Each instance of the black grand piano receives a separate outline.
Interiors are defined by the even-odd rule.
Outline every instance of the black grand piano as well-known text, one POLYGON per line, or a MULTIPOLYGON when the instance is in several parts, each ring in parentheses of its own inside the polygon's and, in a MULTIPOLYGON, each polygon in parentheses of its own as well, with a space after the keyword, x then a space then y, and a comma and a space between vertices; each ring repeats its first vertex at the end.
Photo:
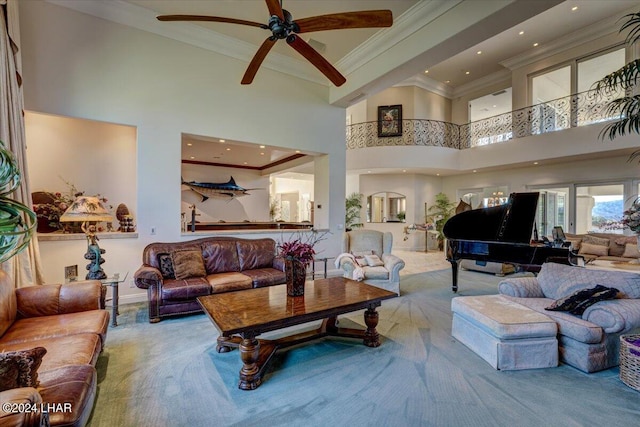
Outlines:
POLYGON ((444 225, 443 234, 447 239, 446 256, 452 267, 452 290, 457 293, 458 269, 458 260, 465 259, 493 262, 506 262, 518 265, 521 270, 538 271, 540 266, 549 259, 570 263, 570 248, 552 244, 532 243, 532 235, 539 194, 537 191, 527 193, 512 193, 506 204, 494 207, 465 211, 451 217, 444 225))

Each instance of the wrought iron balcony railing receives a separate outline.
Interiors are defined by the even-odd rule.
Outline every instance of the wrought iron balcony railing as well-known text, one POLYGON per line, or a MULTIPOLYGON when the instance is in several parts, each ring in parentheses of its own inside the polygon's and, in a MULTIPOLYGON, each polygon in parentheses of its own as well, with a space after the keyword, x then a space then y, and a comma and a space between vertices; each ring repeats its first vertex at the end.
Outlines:
POLYGON ((553 132, 574 127, 590 125, 620 118, 609 114, 606 107, 611 100, 618 98, 621 94, 596 95, 594 91, 587 91, 543 103, 461 125, 434 120, 408 119, 402 120, 402 136, 378 137, 378 122, 368 122, 358 123, 347 126, 346 133, 347 148, 351 149, 382 146, 434 146, 461 149, 507 141, 513 139, 553 132))

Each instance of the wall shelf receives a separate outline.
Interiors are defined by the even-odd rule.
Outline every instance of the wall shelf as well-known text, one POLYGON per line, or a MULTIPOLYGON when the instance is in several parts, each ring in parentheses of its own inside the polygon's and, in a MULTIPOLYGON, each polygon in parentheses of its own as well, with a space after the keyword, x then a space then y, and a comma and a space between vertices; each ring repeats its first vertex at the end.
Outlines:
MULTIPOLYGON (((55 232, 53 233, 37 233, 38 241, 61 241, 82 240, 86 240, 86 235, 83 233, 63 233, 55 232)), ((138 232, 105 232, 103 233, 97 233, 97 235, 100 240, 107 239, 131 239, 138 238, 138 232)))

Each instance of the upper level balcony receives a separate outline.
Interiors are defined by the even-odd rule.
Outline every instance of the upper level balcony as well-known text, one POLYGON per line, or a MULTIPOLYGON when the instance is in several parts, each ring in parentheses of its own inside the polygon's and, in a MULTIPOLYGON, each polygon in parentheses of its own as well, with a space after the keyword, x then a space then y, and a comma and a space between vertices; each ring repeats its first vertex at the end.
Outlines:
POLYGON ((620 115, 612 115, 606 108, 607 103, 617 97, 611 95, 607 96, 597 95, 591 90, 558 99, 461 125, 434 120, 414 119, 402 119, 402 135, 394 137, 378 137, 378 122, 355 123, 347 127, 347 149, 386 146, 429 146, 462 149, 509 141, 509 140, 543 134, 618 119, 620 115))
POLYGON ((347 170, 361 170, 373 168, 420 168, 422 173, 441 172, 457 173, 478 168, 501 166, 539 160, 567 158, 606 151, 619 153, 637 145, 637 135, 617 138, 614 145, 599 136, 607 121, 618 119, 620 115, 612 115, 607 108, 608 102, 618 97, 615 93, 608 96, 597 95, 591 90, 461 125, 442 121, 417 119, 402 119, 402 136, 378 137, 378 122, 368 122, 352 124, 346 128, 347 156, 347 170), (383 154, 379 149, 375 154, 360 150, 372 147, 387 148, 383 154))

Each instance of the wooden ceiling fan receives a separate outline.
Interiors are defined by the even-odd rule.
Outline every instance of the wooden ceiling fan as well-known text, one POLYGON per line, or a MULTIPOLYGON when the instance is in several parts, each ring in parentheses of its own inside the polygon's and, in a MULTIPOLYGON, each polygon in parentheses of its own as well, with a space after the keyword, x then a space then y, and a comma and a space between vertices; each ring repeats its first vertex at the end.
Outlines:
POLYGON ((276 42, 281 39, 286 39, 287 43, 309 61, 335 85, 340 86, 346 82, 346 78, 310 45, 296 34, 339 29, 390 27, 393 23, 392 12, 388 10, 376 10, 348 12, 315 16, 294 21, 291 13, 282 8, 281 0, 265 0, 270 14, 268 24, 231 18, 197 15, 163 15, 156 18, 161 21, 200 21, 230 23, 257 27, 271 31, 272 35, 263 42, 251 61, 242 79, 241 84, 251 84, 264 59, 276 42))

